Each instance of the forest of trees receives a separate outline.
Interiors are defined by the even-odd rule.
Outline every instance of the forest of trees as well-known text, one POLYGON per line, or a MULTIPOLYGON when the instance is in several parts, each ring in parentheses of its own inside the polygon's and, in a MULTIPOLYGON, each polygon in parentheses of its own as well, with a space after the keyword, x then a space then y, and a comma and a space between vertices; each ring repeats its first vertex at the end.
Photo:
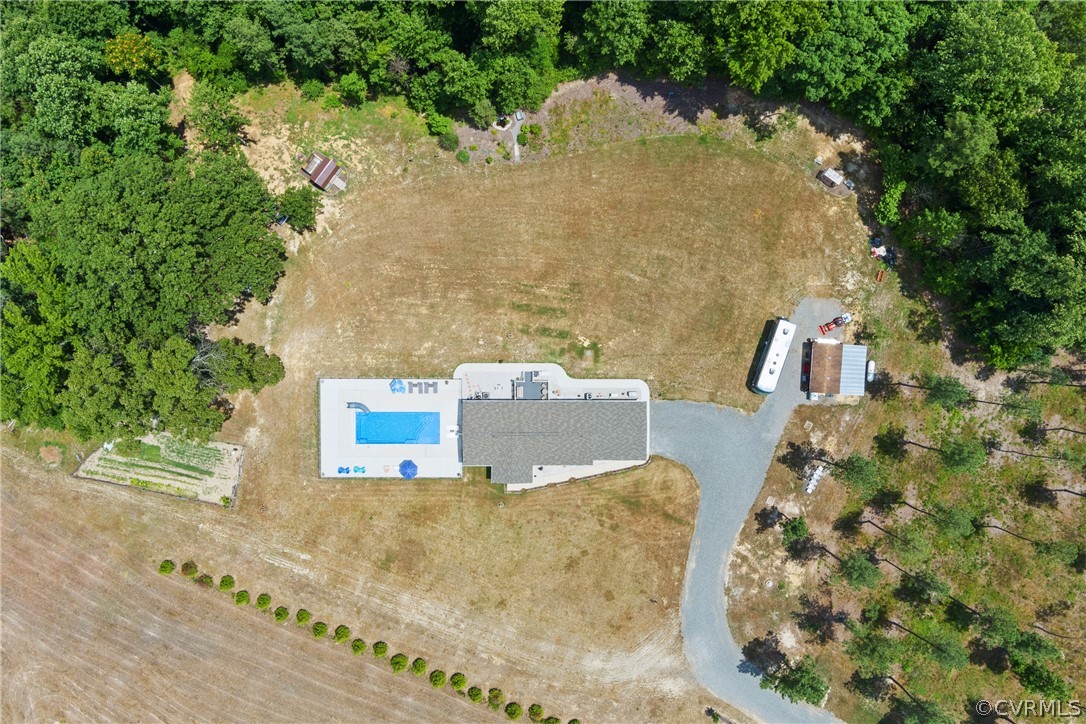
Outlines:
POLYGON ((248 298, 267 299, 283 269, 282 241, 266 229, 274 211, 274 200, 236 148, 239 118, 212 86, 189 114, 203 142, 189 150, 169 122, 169 59, 133 25, 134 5, 45 3, 3 4, 2 200, 4 232, 2 338, 2 417, 46 427, 65 428, 84 439, 138 436, 151 429, 167 429, 183 437, 205 439, 219 429, 230 408, 223 395, 245 388, 257 390, 282 378, 282 363, 259 347, 228 339, 210 341, 206 325, 228 320, 248 298))
POLYGON ((3 3, 2 230, 8 249, 4 263, 3 417, 101 434, 115 427, 140 432, 154 419, 189 434, 208 434, 223 418, 215 403, 223 391, 274 382, 281 373, 263 352, 237 345, 208 349, 203 325, 223 319, 241 299, 267 297, 282 269, 280 244, 264 228, 275 204, 235 148, 241 120, 228 98, 252 85, 290 78, 338 84, 345 99, 399 93, 437 129, 446 116, 482 126, 515 107, 538 108, 559 81, 612 69, 693 84, 712 74, 769 97, 820 102, 866 129, 885 174, 884 193, 874 212, 879 222, 895 229, 921 263, 926 284, 952 301, 960 328, 995 366, 1013 368, 1086 343, 1086 4, 1051 2, 1004 3, 822 2, 492 2, 170 2, 172 1, 3 3), (183 68, 199 81, 189 119, 199 133, 200 147, 187 149, 167 122, 170 74, 183 68))

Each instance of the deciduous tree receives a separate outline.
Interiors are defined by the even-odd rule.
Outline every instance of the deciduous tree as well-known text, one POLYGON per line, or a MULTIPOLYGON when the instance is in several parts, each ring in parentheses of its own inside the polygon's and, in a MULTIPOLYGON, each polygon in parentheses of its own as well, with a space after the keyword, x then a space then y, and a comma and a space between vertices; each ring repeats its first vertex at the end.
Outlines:
POLYGON ((957 6, 946 22, 943 39, 937 43, 926 74, 930 81, 933 98, 951 112, 962 111, 986 116, 1002 134, 1014 131, 1023 120, 1040 111, 1046 98, 1058 88, 1065 62, 1058 54, 1056 46, 1041 32, 1025 6, 981 3, 957 6))
POLYGON ((864 0, 859 2, 832 2, 825 6, 826 28, 805 36, 796 49, 793 62, 785 73, 786 83, 800 91, 810 100, 827 100, 834 108, 854 110, 864 122, 878 127, 905 96, 912 83, 905 61, 909 51, 908 40, 914 20, 907 7, 901 4, 876 2, 864 0))
POLYGON ((726 65, 732 82, 756 92, 777 73, 789 65, 795 56, 797 43, 814 34, 825 30, 824 5, 814 2, 783 2, 779 0, 756 0, 752 2, 716 2, 709 8, 714 30, 711 52, 726 65))
POLYGON ((706 56, 704 36, 688 23, 671 19, 658 21, 653 28, 653 65, 656 70, 681 83, 691 83, 699 81, 705 76, 706 70, 705 64, 706 56))
POLYGON ((606 0, 590 4, 585 11, 583 19, 584 25, 583 38, 596 67, 635 66, 640 58, 642 49, 650 30, 649 3, 644 0, 621 1, 617 0, 606 0))
POLYGON ((288 216, 288 222, 295 231, 301 232, 315 228, 316 222, 316 215, 322 205, 321 193, 309 186, 295 187, 288 189, 278 197, 279 212, 288 216))
POLYGON ((951 376, 930 375, 923 378, 922 384, 926 389, 926 401, 931 404, 948 410, 966 405, 971 401, 971 394, 964 384, 956 378, 951 376))
POLYGON ((195 85, 187 115, 188 120, 196 131, 203 145, 208 148, 221 150, 231 148, 240 143, 240 131, 247 121, 234 106, 229 93, 210 83, 202 82, 195 85))
POLYGON ((987 451, 981 441, 968 438, 955 437, 945 444, 940 454, 944 466, 951 472, 973 472, 983 467, 987 457, 987 451))
POLYGON ((841 475, 845 483, 864 500, 871 499, 881 488, 883 483, 877 462, 858 453, 853 453, 838 465, 841 475))

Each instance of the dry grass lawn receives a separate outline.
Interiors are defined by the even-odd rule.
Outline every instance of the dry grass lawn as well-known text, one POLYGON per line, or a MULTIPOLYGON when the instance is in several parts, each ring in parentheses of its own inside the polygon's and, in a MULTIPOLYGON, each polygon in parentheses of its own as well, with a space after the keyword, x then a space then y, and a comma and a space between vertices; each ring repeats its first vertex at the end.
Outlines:
MULTIPOLYGON (((332 200, 319 232, 303 239, 270 306, 251 309, 227 334, 265 343, 286 362, 286 380, 255 398, 243 394, 222 438, 245 443, 245 466, 236 509, 226 510, 65 477, 18 449, 39 450, 38 436, 4 433, 3 545, 3 719, 200 718, 467 720, 489 715, 413 678, 396 678, 383 666, 229 604, 224 596, 154 573, 158 559, 195 560, 215 575, 231 573, 249 593, 269 592, 277 604, 306 607, 333 626, 343 622, 369 642, 379 639, 483 687, 497 686, 523 705, 538 701, 556 716, 594 721, 702 721, 705 705, 728 710, 694 683, 682 654, 678 605, 697 503, 697 484, 682 467, 662 459, 634 472, 518 496, 504 496, 476 476, 463 482, 335 482, 316 479, 316 380, 323 376, 449 375, 460 361, 556 360, 575 375, 645 377, 657 396, 709 400, 751 409, 758 401, 742 388, 763 323, 810 293, 849 295, 864 237, 853 203, 826 195, 804 168, 748 141, 690 137, 626 143, 532 165, 461 168, 437 162, 433 177, 357 174, 348 192, 332 200)), ((827 141, 803 125, 788 147, 822 147, 827 141)))
POLYGON ((424 656, 434 667, 466 673, 472 685, 497 686, 524 705, 537 701, 559 715, 599 721, 689 719, 713 699, 700 696, 686 674, 678 629, 678 602, 697 498, 695 481, 676 464, 661 460, 628 474, 521 496, 503 496, 483 481, 357 484, 314 483, 261 470, 248 479, 250 496, 236 511, 65 477, 5 444, 3 529, 4 720, 126 717, 133 711, 156 717, 235 715, 297 720, 418 717, 465 720, 484 714, 412 677, 395 677, 370 657, 355 659, 344 646, 314 641, 291 625, 278 626, 252 608, 239 609, 217 591, 202 591, 176 574, 168 578, 155 574, 158 559, 195 560, 210 574, 234 574, 240 590, 270 593, 276 606, 305 607, 333 627, 343 622, 369 643, 382 638, 395 651, 424 656))
POLYGON ((574 375, 646 378, 655 396, 711 401, 751 410, 759 400, 743 387, 765 320, 790 313, 801 296, 814 293, 849 296, 850 269, 863 260, 864 236, 853 202, 832 198, 808 175, 740 142, 682 137, 612 146, 599 151, 528 165, 466 171, 454 176, 353 188, 336 201, 334 232, 304 242, 270 308, 249 311, 241 325, 242 337, 266 341, 285 359, 290 388, 298 402, 311 399, 316 376, 446 375, 464 361, 541 360, 561 362, 574 375))

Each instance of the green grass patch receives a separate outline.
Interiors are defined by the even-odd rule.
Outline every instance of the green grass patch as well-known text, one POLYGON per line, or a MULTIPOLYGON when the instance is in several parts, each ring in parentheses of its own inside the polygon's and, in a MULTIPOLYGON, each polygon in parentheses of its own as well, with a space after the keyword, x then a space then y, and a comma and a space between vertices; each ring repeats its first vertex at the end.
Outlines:
MULTIPOLYGON (((182 464, 187 466, 196 466, 192 471, 211 475, 208 469, 215 467, 223 461, 224 453, 221 449, 215 447, 185 442, 171 436, 165 436, 160 439, 161 447, 160 455, 166 461, 174 465, 182 464)), ((186 467, 182 469, 193 469, 190 467, 186 467)))
POLYGON ((534 328, 524 325, 518 331, 527 336, 538 336, 562 340, 566 340, 571 338, 572 334, 569 330, 558 329, 542 325, 538 325, 534 328))
POLYGON ((686 527, 692 526, 691 522, 681 517, 663 510, 662 515, 666 521, 686 527))
POLYGON ((567 316, 567 310, 561 308, 542 305, 536 305, 528 303, 512 302, 511 306, 515 311, 532 314, 545 317, 560 318, 567 316))
POLYGON ((170 469, 148 464, 143 464, 127 459, 121 459, 102 457, 99 462, 103 467, 115 470, 124 471, 145 471, 150 472, 197 481, 204 479, 199 476, 170 470, 170 469))
POLYGON ((175 486, 146 480, 134 477, 130 477, 128 481, 131 486, 144 489, 149 490, 167 493, 175 496, 187 498, 197 498, 196 494, 185 490, 175 486))
POLYGON ((162 462, 161 451, 161 446, 150 444, 140 441, 139 458, 146 461, 153 462, 162 462))
POLYGON ((175 469, 187 471, 194 473, 202 477, 206 478, 214 476, 214 472, 197 466, 168 459, 163 461, 163 465, 168 465, 171 469, 175 469))
POLYGON ((240 99, 243 108, 250 109, 258 116, 283 114, 281 121, 276 118, 275 123, 285 123, 291 141, 302 148, 310 148, 332 140, 350 140, 361 139, 378 145, 396 141, 413 144, 429 136, 424 119, 408 107, 403 97, 381 97, 355 105, 331 108, 325 107, 324 99, 305 100, 294 85, 290 82, 256 89, 242 95, 240 99))

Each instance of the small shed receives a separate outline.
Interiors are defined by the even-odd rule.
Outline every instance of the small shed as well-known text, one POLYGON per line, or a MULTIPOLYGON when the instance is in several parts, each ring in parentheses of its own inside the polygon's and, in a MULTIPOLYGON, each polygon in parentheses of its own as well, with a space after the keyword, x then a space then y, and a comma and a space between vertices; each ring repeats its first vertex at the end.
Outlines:
POLYGON ((831 167, 818 172, 817 178, 828 187, 833 188, 844 182, 845 180, 841 173, 831 167))
POLYGON ((863 396, 865 392, 867 349, 866 345, 846 345, 837 340, 818 339, 810 341, 811 347, 810 371, 808 389, 809 395, 820 396, 863 396))
POLYGON ((345 189, 347 178, 346 170, 333 159, 317 152, 312 152, 301 170, 314 186, 324 191, 345 189))

